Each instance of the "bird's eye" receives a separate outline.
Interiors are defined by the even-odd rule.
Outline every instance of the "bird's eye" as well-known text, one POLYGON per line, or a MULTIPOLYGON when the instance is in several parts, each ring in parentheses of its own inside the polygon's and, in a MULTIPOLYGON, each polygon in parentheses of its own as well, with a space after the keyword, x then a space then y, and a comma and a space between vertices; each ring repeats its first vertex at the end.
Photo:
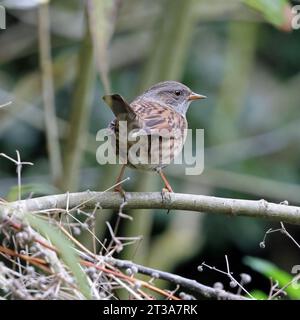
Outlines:
POLYGON ((181 95, 181 91, 177 90, 176 89, 175 94, 176 96, 180 96, 181 95))

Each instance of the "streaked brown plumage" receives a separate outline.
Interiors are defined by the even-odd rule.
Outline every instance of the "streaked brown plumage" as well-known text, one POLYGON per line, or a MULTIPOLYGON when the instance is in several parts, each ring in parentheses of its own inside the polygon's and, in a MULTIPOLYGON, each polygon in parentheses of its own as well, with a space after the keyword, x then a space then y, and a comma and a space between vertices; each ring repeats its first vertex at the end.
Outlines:
MULTIPOLYGON (((182 150, 185 140, 185 130, 188 126, 186 118, 186 113, 191 101, 206 98, 204 96, 193 93, 189 88, 179 82, 171 81, 167 81, 156 84, 135 99, 130 105, 120 95, 115 94, 102 97, 109 106, 110 106, 116 117, 111 123, 109 127, 116 136, 116 154, 123 157, 127 160, 127 166, 137 169, 144 170, 154 170, 160 173, 168 191, 172 193, 172 188, 163 174, 162 169, 172 161, 182 150), (126 154, 119 150, 119 131, 120 121, 127 121, 127 133, 134 131, 133 135, 138 138, 146 137, 148 143, 147 150, 144 157, 140 155, 141 163, 132 163, 133 159, 128 151, 137 141, 127 141, 127 150, 126 154), (167 139, 157 132, 163 130, 167 133, 167 139), (151 155, 157 159, 151 163, 151 155), (156 144, 152 141, 151 145, 151 139, 158 139, 156 144)), ((125 166, 124 164, 118 178, 117 183, 121 181, 125 166)), ((116 191, 123 192, 122 188, 118 184, 116 191)))

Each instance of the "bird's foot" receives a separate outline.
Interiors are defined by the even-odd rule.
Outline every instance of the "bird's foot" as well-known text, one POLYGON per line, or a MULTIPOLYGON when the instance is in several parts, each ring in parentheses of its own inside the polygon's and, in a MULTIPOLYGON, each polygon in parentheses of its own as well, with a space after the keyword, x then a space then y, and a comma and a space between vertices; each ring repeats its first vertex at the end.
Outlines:
MULTIPOLYGON (((162 187, 161 196, 162 194, 162 199, 165 199, 167 195, 167 194, 172 193, 174 193, 171 187, 169 185, 169 189, 166 185, 163 189, 162 187)), ((167 214, 169 214, 170 210, 169 208, 167 211, 167 214)))
POLYGON ((118 185, 114 188, 114 192, 118 192, 124 199, 125 202, 126 200, 126 194, 125 190, 120 186, 122 185, 118 185))
POLYGON ((163 194, 164 193, 169 193, 167 192, 171 193, 175 193, 174 192, 171 186, 169 184, 167 185, 163 188, 162 189, 163 194))

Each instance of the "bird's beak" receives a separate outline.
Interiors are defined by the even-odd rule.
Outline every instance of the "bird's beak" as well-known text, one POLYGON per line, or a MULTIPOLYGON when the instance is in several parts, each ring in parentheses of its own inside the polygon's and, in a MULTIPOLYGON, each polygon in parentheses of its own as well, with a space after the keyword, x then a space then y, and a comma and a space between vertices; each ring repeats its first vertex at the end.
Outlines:
POLYGON ((189 95, 188 100, 190 101, 202 99, 206 99, 207 97, 203 95, 201 95, 193 92, 189 95))

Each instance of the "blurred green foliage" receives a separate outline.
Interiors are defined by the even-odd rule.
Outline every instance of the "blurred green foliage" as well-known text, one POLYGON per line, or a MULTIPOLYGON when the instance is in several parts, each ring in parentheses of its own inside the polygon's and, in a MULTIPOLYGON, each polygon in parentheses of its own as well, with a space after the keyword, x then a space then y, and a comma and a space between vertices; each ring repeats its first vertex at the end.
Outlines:
MULTIPOLYGON (((169 79, 180 80, 197 92, 208 95, 207 101, 190 109, 187 116, 190 128, 205 128, 205 170, 201 176, 184 176, 184 166, 171 166, 166 170, 175 191, 239 198, 265 199, 277 202, 287 200, 294 204, 299 204, 300 185, 299 141, 300 31, 292 31, 290 23, 290 2, 283 0, 202 0, 196 1, 144 0, 112 1, 108 7, 104 0, 99 6, 105 8, 105 14, 96 10, 97 24, 93 23, 82 1, 63 1, 53 0, 50 4, 52 62, 56 112, 60 143, 64 156, 63 190, 103 190, 114 184, 119 169, 114 166, 98 166, 95 157, 97 146, 95 135, 98 130, 106 127, 114 116, 100 98, 110 87, 129 101, 154 82, 169 79), (94 31, 91 37, 92 44, 87 45, 87 26, 94 31)), ((58 188, 51 185, 47 144, 40 77, 36 8, 21 9, 7 1, 7 29, 0 31, 0 104, 11 101, 13 105, 0 109, 0 152, 12 155, 18 148, 24 161, 34 162, 34 167, 23 169, 23 196, 34 196, 58 192, 58 188)), ((262 221, 189 214, 171 213, 142 211, 135 215, 136 222, 121 223, 120 230, 123 236, 144 235, 144 241, 127 252, 127 258, 172 270, 183 267, 185 275, 191 276, 202 259, 215 261, 227 253, 234 269, 243 270, 242 258, 246 255, 258 255, 268 260, 275 259, 278 266, 290 266, 299 252, 278 234, 273 236, 283 243, 285 254, 283 259, 272 242, 266 249, 260 250, 258 245, 266 230, 273 224, 262 221)), ((11 200, 16 198, 16 177, 14 164, 0 158, 0 197, 11 200)), ((127 190, 156 191, 161 189, 159 177, 127 170, 125 175, 134 178, 123 186, 127 190)), ((105 220, 115 221, 113 214, 106 211, 97 216, 98 237, 103 240, 107 235, 105 220)), ((252 268, 267 276, 278 277, 282 275, 278 270, 248 259, 252 268)), ((270 284, 259 278, 254 280, 254 289, 261 289, 266 293, 270 284)), ((203 282, 210 284, 217 278, 208 275, 203 282)), ((295 230, 294 236, 300 238, 299 230, 295 230)), ((87 235, 82 241, 91 244, 87 235)))
POLYGON ((298 282, 295 282, 296 287, 292 285, 287 285, 292 282, 295 275, 292 275, 284 271, 268 261, 252 257, 244 257, 245 264, 249 266, 254 270, 261 273, 265 276, 270 279, 272 279, 275 285, 276 280, 278 283, 278 287, 281 288, 285 287, 284 290, 290 298, 298 300, 300 298, 300 291, 298 282))
POLYGON ((286 17, 285 14, 285 7, 289 4, 288 0, 244 0, 245 3, 256 10, 260 11, 268 21, 278 27, 281 27, 285 22, 286 17))

